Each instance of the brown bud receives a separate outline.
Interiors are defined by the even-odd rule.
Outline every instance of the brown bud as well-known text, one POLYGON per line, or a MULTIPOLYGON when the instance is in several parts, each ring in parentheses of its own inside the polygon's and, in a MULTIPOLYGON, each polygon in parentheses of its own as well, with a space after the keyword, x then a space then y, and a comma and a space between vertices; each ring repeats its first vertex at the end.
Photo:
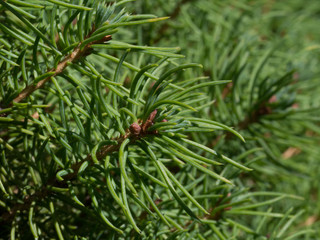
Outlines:
POLYGON ((157 110, 153 110, 155 111, 151 112, 148 118, 148 121, 149 119, 152 123, 157 113, 157 110))
POLYGON ((102 40, 104 42, 109 41, 113 38, 112 37, 111 35, 107 35, 103 37, 102 40))
POLYGON ((142 131, 145 132, 149 129, 148 128, 152 126, 153 124, 153 122, 149 120, 147 120, 142 126, 142 131))
POLYGON ((277 99, 276 95, 273 95, 269 100, 268 102, 271 103, 273 103, 277 101, 277 99))
POLYGON ((130 132, 134 135, 139 135, 141 131, 141 128, 139 124, 137 123, 132 123, 130 126, 130 132))
POLYGON ((155 200, 155 204, 157 205, 161 203, 163 200, 158 198, 158 199, 155 200))
POLYGON ((92 42, 91 44, 99 44, 104 43, 111 40, 112 38, 112 36, 111 35, 107 35, 98 40, 92 42))
POLYGON ((76 25, 78 20, 77 19, 76 17, 72 22, 73 25, 76 25))

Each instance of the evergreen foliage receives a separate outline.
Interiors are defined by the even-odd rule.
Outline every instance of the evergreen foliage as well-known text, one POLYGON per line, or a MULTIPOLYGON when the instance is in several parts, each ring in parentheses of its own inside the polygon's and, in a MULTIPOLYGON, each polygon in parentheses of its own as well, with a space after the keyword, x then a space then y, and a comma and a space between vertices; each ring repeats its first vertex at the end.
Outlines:
POLYGON ((319 63, 320 35, 318 30, 320 6, 317 0, 288 0, 282 1, 260 0, 250 1, 226 0, 222 1, 200 0, 115 1, 73 0, 0 0, 0 227, 0 239, 262 239, 318 239, 320 235, 319 134, 319 63))

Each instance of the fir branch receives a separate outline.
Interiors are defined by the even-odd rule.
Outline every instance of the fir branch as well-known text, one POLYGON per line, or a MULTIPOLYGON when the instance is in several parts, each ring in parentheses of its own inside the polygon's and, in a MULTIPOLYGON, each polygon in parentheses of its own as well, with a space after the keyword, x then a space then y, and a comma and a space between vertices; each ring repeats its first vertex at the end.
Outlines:
MULTIPOLYGON (((89 153, 86 158, 79 162, 72 165, 70 168, 72 172, 63 177, 63 181, 58 181, 56 176, 52 178, 40 189, 35 193, 31 195, 26 196, 23 203, 19 203, 13 206, 9 211, 4 213, 0 218, 1 221, 5 222, 13 219, 17 212, 29 209, 31 205, 34 201, 39 201, 45 198, 52 192, 49 188, 56 187, 65 187, 67 184, 67 182, 76 179, 80 168, 84 162, 89 162, 89 166, 94 164, 93 156, 89 153)), ((114 152, 118 151, 123 142, 127 139, 131 138, 133 142, 143 138, 149 137, 158 133, 155 131, 148 131, 148 128, 153 125, 153 122, 156 115, 157 111, 153 111, 145 122, 138 120, 141 124, 135 123, 131 124, 129 129, 126 130, 126 134, 125 134, 113 140, 118 143, 111 145, 105 145, 97 152, 96 157, 97 160, 100 161, 106 157, 114 152)))
MULTIPOLYGON (((75 62, 79 59, 83 57, 85 57, 89 55, 92 49, 91 46, 93 44, 97 44, 109 41, 112 39, 111 35, 103 36, 100 40, 96 40, 87 44, 82 48, 80 47, 82 43, 82 42, 79 43, 77 47, 73 48, 75 49, 59 63, 56 68, 51 68, 53 69, 48 70, 48 73, 54 73, 40 81, 34 85, 30 85, 26 87, 20 93, 13 101, 17 103, 21 101, 38 89, 43 87, 45 83, 49 81, 51 78, 56 76, 62 73, 67 67, 70 63, 74 63, 75 62)), ((90 33, 86 38, 86 39, 90 37, 91 35, 90 33)))
POLYGON ((318 24, 309 17, 319 10, 318 0, 313 0, 307 5, 301 0, 292 4, 287 0, 266 4, 261 0, 249 4, 245 1, 218 1, 214 3, 204 0, 176 0, 168 4, 166 0, 152 2, 136 1, 129 3, 133 12, 142 10, 140 15, 132 15, 124 10, 118 11, 115 7, 132 1, 88 1, 66 4, 61 0, 43 1, 0 0, 4 16, 0 33, 0 89, 1 101, 4 109, 0 109, 0 223, 0 236, 13 239, 22 238, 96 239, 123 238, 156 239, 261 238, 268 236, 273 239, 318 238, 319 217, 307 208, 316 209, 319 184, 315 180, 319 173, 317 162, 319 137, 319 118, 309 110, 318 108, 318 70, 319 60, 317 54, 319 37, 314 33, 318 24), (200 62, 211 80, 203 84, 198 71, 183 70, 188 68, 177 49, 133 45, 139 42, 160 43, 179 45, 189 62, 200 62), (158 32, 146 31, 141 28, 123 29, 128 26, 160 21, 164 12, 171 16, 170 21, 156 26, 158 32), (295 193, 306 198, 300 205, 282 199, 295 193), (245 144, 232 137, 231 131, 244 140, 235 130, 239 130, 250 140, 245 144), (289 69, 295 69, 301 77, 293 86, 289 69), (81 63, 75 63, 99 48, 103 51, 81 63), (111 41, 106 44, 95 44, 108 41, 118 28, 120 41, 111 41), (214 130, 219 133, 211 149, 201 143, 211 143, 214 130), (215 88, 215 84, 226 84, 224 88, 215 88), (70 63, 74 71, 66 74, 70 63), (221 79, 231 79, 234 84, 228 83, 221 79), (179 29, 179 34, 168 34, 179 29), (299 104, 299 109, 294 109, 293 104, 299 104), (264 21, 255 21, 262 15, 264 21), (54 85, 48 86, 51 77, 54 85), (44 88, 40 93, 34 91, 44 88))

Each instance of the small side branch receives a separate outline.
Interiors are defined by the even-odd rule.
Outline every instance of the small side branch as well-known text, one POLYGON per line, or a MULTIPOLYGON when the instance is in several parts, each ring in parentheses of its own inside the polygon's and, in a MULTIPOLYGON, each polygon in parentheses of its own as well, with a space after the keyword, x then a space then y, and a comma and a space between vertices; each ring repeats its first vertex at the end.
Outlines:
POLYGON ((51 68, 53 69, 48 70, 48 72, 53 72, 55 73, 51 76, 46 78, 40 81, 36 84, 27 86, 13 101, 15 102, 19 102, 27 97, 31 94, 38 89, 43 87, 47 81, 49 81, 51 77, 54 77, 62 73, 65 69, 70 63, 75 62, 82 57, 84 57, 90 54, 92 44, 104 42, 111 40, 111 35, 107 35, 109 36, 106 36, 100 40, 87 44, 82 50, 80 47, 81 43, 79 43, 77 47, 66 57, 58 64, 56 68, 51 68))

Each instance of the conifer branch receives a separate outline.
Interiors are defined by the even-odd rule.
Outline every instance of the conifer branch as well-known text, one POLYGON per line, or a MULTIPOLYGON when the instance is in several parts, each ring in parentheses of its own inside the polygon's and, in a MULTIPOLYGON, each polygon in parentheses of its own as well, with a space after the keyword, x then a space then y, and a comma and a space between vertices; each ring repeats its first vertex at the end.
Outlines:
POLYGON ((6 17, 1 19, 0 26, 0 236, 7 239, 57 239, 136 238, 147 239, 156 235, 159 240, 192 237, 197 239, 218 238, 261 238, 292 239, 297 237, 314 239, 318 236, 319 217, 307 208, 316 209, 319 184, 315 180, 319 173, 316 158, 319 154, 318 79, 316 51, 319 37, 315 35, 317 22, 308 17, 318 9, 317 0, 310 0, 308 6, 301 0, 292 5, 289 0, 278 1, 271 5, 259 0, 252 4, 242 1, 175 0, 169 4, 167 0, 160 0, 149 3, 142 1, 84 1, 68 3, 60 0, 40 1, 0 0, 1 10, 6 17), (171 20, 147 30, 127 27, 160 21, 165 12, 171 20), (204 77, 199 77, 199 72, 185 69, 200 66, 186 62, 197 62, 205 66, 204 77), (239 131, 250 140, 245 144, 233 138, 233 134, 244 140, 239 131), (99 56, 83 60, 97 49, 103 49, 99 56), (284 201, 285 197, 304 201, 300 204, 284 201), (186 57, 177 54, 178 48, 169 48, 171 44, 178 45, 186 57), (120 29, 117 41, 108 41, 120 29), (282 11, 281 17, 277 14, 266 14, 265 7, 269 13, 282 11), (76 71, 68 75, 68 64, 76 71), (34 92, 41 88, 50 95, 34 92), (214 89, 217 84, 224 84, 222 88, 214 89), (162 40, 169 47, 160 47, 162 40), (255 21, 262 16, 265 21, 255 21), (219 133, 213 139, 211 133, 219 133), (302 187, 296 188, 297 180, 302 187), (179 30, 179 34, 168 34, 179 30), (296 77, 297 84, 291 84, 296 77))
MULTIPOLYGON (((82 50, 80 47, 82 43, 80 42, 77 47, 75 47, 73 51, 58 64, 56 68, 51 68, 53 69, 48 70, 48 73, 53 72, 54 74, 40 81, 34 85, 30 85, 26 87, 21 92, 13 101, 18 103, 19 102, 27 97, 31 94, 38 89, 43 87, 47 81, 48 82, 51 78, 52 77, 54 77, 62 73, 67 67, 70 63, 74 63, 75 62, 82 57, 85 57, 89 55, 91 50, 91 45, 101 43, 112 40, 111 34, 106 36, 101 39, 92 42, 85 45, 82 50)), ((90 33, 86 38, 90 37, 90 33)))
MULTIPOLYGON (((89 165, 93 165, 94 163, 92 155, 88 154, 86 158, 79 162, 74 164, 71 166, 72 172, 67 175, 63 177, 63 181, 58 181, 55 175, 53 178, 52 178, 39 190, 33 194, 26 196, 23 203, 19 203, 13 206, 9 211, 4 213, 0 218, 0 222, 12 220, 17 212, 29 209, 31 205, 34 201, 39 201, 48 196, 52 192, 49 188, 56 187, 67 187, 67 181, 72 181, 77 177, 79 170, 81 166, 84 162, 89 162, 89 165)), ((97 152, 96 157, 98 161, 100 161, 112 153, 118 151, 121 145, 125 139, 130 138, 134 141, 150 136, 158 133, 155 131, 148 131, 148 128, 154 124, 154 120, 157 110, 154 110, 145 122, 139 121, 142 124, 135 123, 131 124, 130 128, 126 130, 126 134, 114 139, 117 143, 113 145, 105 145, 101 147, 100 151, 97 152)))

